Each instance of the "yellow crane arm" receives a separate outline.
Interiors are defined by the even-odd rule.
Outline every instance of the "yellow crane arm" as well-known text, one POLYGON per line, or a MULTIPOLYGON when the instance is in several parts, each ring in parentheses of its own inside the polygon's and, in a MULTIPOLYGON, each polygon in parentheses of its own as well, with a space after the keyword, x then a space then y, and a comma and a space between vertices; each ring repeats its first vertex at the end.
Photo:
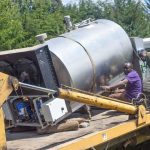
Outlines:
POLYGON ((18 80, 15 78, 10 76, 3 73, 0 73, 0 150, 2 150, 6 149, 6 140, 5 131, 4 120, 2 108, 3 103, 7 100, 8 97, 14 89, 14 88, 17 89, 18 85, 18 80))
POLYGON ((112 110, 116 110, 122 112, 132 115, 138 114, 137 123, 137 125, 141 125, 145 123, 146 121, 146 110, 144 106, 142 105, 138 106, 138 107, 133 105, 129 103, 122 102, 115 99, 108 98, 108 97, 93 95, 88 94, 76 91, 72 91, 71 89, 65 89, 59 88, 58 91, 58 97, 61 98, 66 99, 70 101, 73 101, 86 104, 93 106, 94 106, 98 107, 112 110))
POLYGON ((101 97, 90 95, 84 93, 73 91, 69 89, 63 89, 59 88, 59 96, 57 96, 64 99, 68 99, 70 101, 74 101, 86 104, 93 106, 94 106, 107 109, 115 110, 126 113, 131 114, 136 114, 138 110, 138 108, 136 106, 132 105, 129 103, 129 104, 117 101, 109 100, 109 98, 105 97, 101 97))

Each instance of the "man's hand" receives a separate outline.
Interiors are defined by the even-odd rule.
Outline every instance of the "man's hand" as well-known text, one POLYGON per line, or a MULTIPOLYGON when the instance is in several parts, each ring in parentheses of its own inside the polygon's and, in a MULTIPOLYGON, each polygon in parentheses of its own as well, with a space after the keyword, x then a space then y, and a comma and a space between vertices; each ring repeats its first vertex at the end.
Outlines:
POLYGON ((109 91, 111 90, 111 87, 109 86, 101 86, 100 88, 104 90, 109 91))

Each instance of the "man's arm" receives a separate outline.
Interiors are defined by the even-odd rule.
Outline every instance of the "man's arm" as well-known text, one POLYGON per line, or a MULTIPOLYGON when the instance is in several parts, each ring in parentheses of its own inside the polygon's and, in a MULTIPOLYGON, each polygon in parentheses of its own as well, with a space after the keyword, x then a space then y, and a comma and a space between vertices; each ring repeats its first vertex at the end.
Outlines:
POLYGON ((117 84, 110 86, 102 86, 102 89, 107 90, 112 90, 116 88, 118 88, 122 86, 123 86, 129 82, 127 81, 129 80, 125 79, 121 81, 120 80, 117 84))

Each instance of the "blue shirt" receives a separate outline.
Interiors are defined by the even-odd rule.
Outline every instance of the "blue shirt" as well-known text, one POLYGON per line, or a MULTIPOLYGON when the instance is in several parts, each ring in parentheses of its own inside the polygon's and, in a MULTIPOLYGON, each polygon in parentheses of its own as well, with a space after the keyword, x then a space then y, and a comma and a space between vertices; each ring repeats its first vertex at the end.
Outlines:
POLYGON ((128 99, 137 98, 138 94, 142 92, 142 83, 141 79, 138 74, 135 70, 132 70, 132 71, 127 74, 129 75, 126 75, 125 79, 129 80, 128 81, 126 88, 126 93, 125 94, 128 99))

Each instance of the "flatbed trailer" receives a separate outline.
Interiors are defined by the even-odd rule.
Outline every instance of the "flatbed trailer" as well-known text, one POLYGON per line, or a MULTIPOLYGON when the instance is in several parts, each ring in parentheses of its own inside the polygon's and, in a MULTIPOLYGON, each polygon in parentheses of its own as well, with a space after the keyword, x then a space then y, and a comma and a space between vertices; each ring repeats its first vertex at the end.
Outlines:
MULTIPOLYGON (((112 110, 96 109, 92 109, 92 118, 90 124, 91 125, 86 128, 79 128, 78 130, 74 131, 68 131, 50 134, 42 135, 38 135, 35 131, 21 132, 17 133, 15 132, 13 133, 7 132, 7 148, 10 150, 44 150, 49 149, 54 150, 58 149, 61 150, 65 150, 69 149, 73 150, 86 149, 94 148, 99 150, 112 148, 110 147, 114 146, 119 147, 127 147, 129 144, 135 146, 138 144, 142 143, 142 142, 150 139, 149 135, 149 128, 139 129, 137 131, 137 128, 135 120, 129 120, 129 115, 112 110)), ((79 113, 78 113, 74 113, 72 117, 85 117, 79 113)))
MULTIPOLYGON (((112 110, 97 109, 93 108, 95 109, 92 109, 92 118, 89 126, 85 128, 79 128, 78 130, 74 131, 68 131, 50 134, 43 135, 39 135, 34 131, 16 133, 13 133, 7 132, 7 145, 8 149, 19 149, 23 150, 40 149, 60 149, 64 147, 68 144, 68 141, 70 144, 74 142, 74 140, 76 141, 86 137, 87 136, 93 135, 97 133, 106 129, 109 129, 126 121, 128 121, 128 115, 112 110)), ((76 117, 84 117, 84 115, 79 113, 74 113, 71 117, 75 118, 76 117)), ((115 145, 117 143, 116 141, 115 145)))

